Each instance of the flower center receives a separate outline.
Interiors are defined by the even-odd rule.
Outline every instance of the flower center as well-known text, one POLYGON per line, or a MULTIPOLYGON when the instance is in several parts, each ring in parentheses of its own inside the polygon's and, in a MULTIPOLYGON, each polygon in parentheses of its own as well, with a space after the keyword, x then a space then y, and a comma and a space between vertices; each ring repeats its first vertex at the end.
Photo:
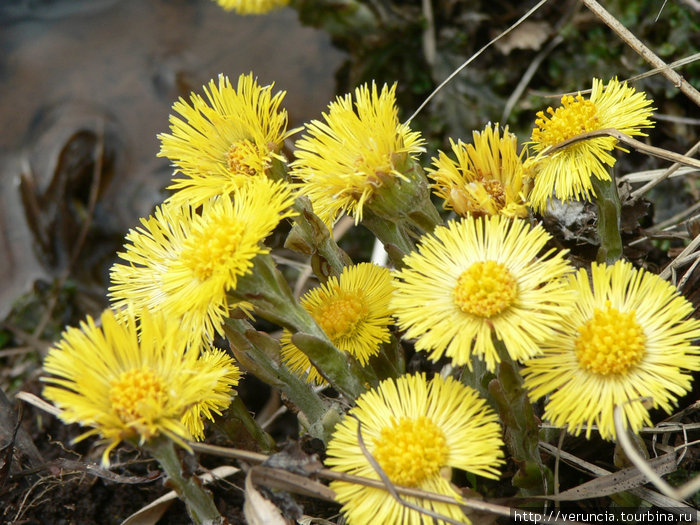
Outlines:
POLYGON ((593 317, 582 326, 578 328, 579 334, 575 341, 575 352, 580 365, 585 370, 603 375, 622 374, 639 362, 644 355, 646 338, 642 329, 636 320, 635 311, 621 312, 611 306, 608 300, 605 310, 595 309, 593 317))
POLYGON ((262 163, 263 155, 259 147, 254 143, 247 139, 235 142, 231 145, 226 156, 226 161, 228 169, 231 173, 247 175, 252 176, 257 174, 262 163))
POLYGON ((446 464, 449 452, 444 432, 428 418, 423 416, 414 419, 402 417, 398 423, 394 420, 390 426, 382 428, 379 438, 375 439, 373 454, 379 464, 392 482, 396 484, 412 487, 418 486, 423 480, 438 475, 442 467, 446 464))
POLYGON ((211 217, 211 219, 204 230, 190 237, 186 241, 180 257, 184 265, 190 269, 200 281, 204 281, 210 277, 217 268, 229 268, 231 259, 235 257, 238 248, 243 234, 243 225, 238 221, 225 216, 211 217))
POLYGON ((513 303, 516 297, 517 289, 517 284, 516 280, 505 266, 495 261, 476 262, 472 265, 459 276, 454 294, 454 300, 463 312, 479 317, 490 318, 501 313, 513 303))
POLYGON ((550 106, 547 110, 551 117, 546 116, 543 111, 537 112, 536 127, 532 134, 532 141, 548 146, 553 146, 577 135, 599 128, 596 105, 591 101, 585 99, 580 95, 574 97, 570 95, 566 95, 561 98, 562 106, 555 111, 550 106))
POLYGON ((475 174, 475 180, 468 182, 465 187, 452 187, 447 201, 458 214, 462 216, 471 215, 475 217, 498 214, 500 210, 504 208, 506 203, 506 195, 504 185, 498 180, 486 177, 479 170, 475 174))
POLYGON ((353 334, 357 326, 367 315, 368 309, 363 297, 358 293, 345 293, 331 299, 323 304, 314 312, 313 316, 317 322, 334 343, 343 337, 347 337, 353 334))
POLYGON ((159 412, 166 402, 167 394, 165 386, 161 379, 150 368, 141 368, 124 372, 116 379, 112 381, 109 396, 110 402, 120 419, 127 424, 159 412))

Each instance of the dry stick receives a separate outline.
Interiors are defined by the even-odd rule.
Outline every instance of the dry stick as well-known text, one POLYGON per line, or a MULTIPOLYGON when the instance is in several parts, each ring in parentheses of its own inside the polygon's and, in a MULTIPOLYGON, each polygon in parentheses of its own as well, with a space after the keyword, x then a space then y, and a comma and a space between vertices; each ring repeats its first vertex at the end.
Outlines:
POLYGON ((554 481, 554 494, 556 497, 559 493, 559 476, 560 458, 561 460, 560 452, 562 451, 563 443, 566 433, 566 429, 562 429, 560 433, 558 442, 557 447, 557 452, 555 456, 554 481))
POLYGON ((574 143, 588 139, 609 136, 615 138, 619 141, 641 152, 666 160, 683 164, 697 168, 700 168, 700 160, 696 159, 660 148, 648 145, 627 135, 613 128, 604 128, 606 129, 595 130, 577 135, 548 148, 541 153, 547 155, 554 153, 574 143))
POLYGON ((506 102, 501 119, 501 124, 505 125, 513 108, 522 95, 522 94, 542 62, 556 47, 564 41, 560 34, 553 38, 545 48, 536 55, 526 70, 518 84, 506 102))
POLYGON ((406 120, 405 124, 409 124, 414 117, 420 112, 439 91, 474 60, 484 52, 487 48, 514 29, 530 16, 538 9, 548 1, 546 0, 541 0, 538 3, 507 29, 489 42, 468 59, 454 71, 439 85, 432 92, 420 105, 412 115, 406 120))
MULTIPOLYGON (((508 507, 472 499, 464 499, 459 501, 449 496, 407 487, 395 486, 396 492, 403 495, 466 507, 476 510, 510 517, 512 510, 508 507)), ((188 442, 189 446, 196 452, 231 458, 254 463, 261 463, 268 459, 267 455, 248 451, 193 442, 188 442)), ((384 483, 379 480, 337 472, 324 468, 315 473, 319 477, 331 480, 358 484, 379 489, 386 490, 384 483)))
POLYGON ((101 184, 101 178, 103 166, 104 146, 104 126, 98 123, 99 134, 97 134, 94 152, 95 156, 92 179, 89 193, 88 208, 88 212, 82 225, 75 243, 65 270, 58 280, 51 296, 45 312, 32 334, 34 338, 39 338, 45 327, 49 321, 58 301, 58 297, 61 289, 64 285, 70 275, 71 270, 76 262, 81 251, 84 246, 85 240, 92 222, 99 194, 99 188, 101 184))
POLYGON ((433 9, 432 10, 431 0, 422 0, 422 10, 425 23, 425 27, 423 33, 423 38, 422 42, 423 46, 423 51, 426 62, 431 68, 434 66, 437 53, 437 49, 433 9))
POLYGON ((647 71, 633 76, 626 79, 626 82, 633 82, 645 78, 652 76, 668 68, 675 69, 683 66, 698 60, 700 60, 700 53, 696 53, 683 58, 672 62, 668 64, 663 67, 657 67, 653 69, 647 71))
MULTIPOLYGON (((673 227, 681 225, 684 218, 700 209, 700 201, 689 207, 666 220, 659 223, 648 229, 649 232, 661 232, 667 228, 670 229, 673 227)), ((700 217, 698 215, 691 217, 685 222, 687 223, 700 217)))
MULTIPOLYGON (((510 517, 512 508, 473 499, 463 499, 459 501, 449 496, 412 488, 398 486, 394 486, 395 491, 400 494, 417 498, 455 505, 509 517, 510 517)), ((236 449, 194 442, 188 442, 189 447, 196 452, 235 459, 257 464, 262 463, 269 459, 268 455, 240 449, 236 449)), ((379 480, 337 472, 323 468, 314 473, 321 478, 358 484, 374 488, 386 490, 385 484, 379 480)), ((32 393, 22 391, 14 396, 57 417, 60 416, 61 410, 32 393)), ((547 523, 576 523, 559 519, 547 519, 547 523)))
POLYGON ((381 480, 384 484, 385 488, 395 500, 399 502, 402 506, 407 507, 420 513, 430 516, 435 520, 439 520, 456 525, 460 525, 460 522, 431 510, 406 501, 398 495, 396 488, 377 461, 366 448, 362 434, 362 423, 359 418, 353 415, 354 419, 356 419, 358 424, 357 433, 358 444, 363 454, 381 480))
POLYGON ((595 0, 581 0, 583 4, 597 16, 609 27, 628 45, 644 59, 653 66, 661 69, 661 74, 669 80, 700 108, 700 93, 678 73, 672 69, 659 57, 650 49, 646 46, 631 32, 616 19, 595 0))
MULTIPOLYGON (((632 463, 643 473, 656 488, 666 496, 675 500, 681 502, 687 497, 700 490, 700 476, 694 478, 680 487, 675 488, 670 485, 650 466, 633 445, 623 422, 622 417, 622 405, 616 405, 614 409, 613 415, 617 438, 619 443, 632 463)), ((651 398, 641 398, 642 401, 647 400, 651 400, 651 398)), ((638 398, 629 402, 640 402, 638 398)))
POLYGON ((700 234, 695 237, 685 249, 668 265, 666 267, 659 275, 662 279, 667 279, 670 277, 677 267, 681 266, 686 256, 694 252, 700 245, 700 234))
MULTIPOLYGON (((653 188, 654 187, 667 178, 681 167, 681 163, 676 162, 667 169, 667 170, 658 177, 650 181, 646 184, 631 193, 632 198, 637 198, 653 188)), ((696 154, 700 147, 700 140, 684 154, 686 157, 690 157, 696 154)))
MULTIPOLYGON (((675 61, 668 64, 664 64, 663 67, 657 67, 625 79, 620 82, 631 83, 641 79, 655 75, 667 69, 675 69, 696 61, 700 60, 700 53, 696 53, 675 61)), ((573 92, 553 94, 549 93, 544 93, 533 90, 533 93, 543 98, 560 98, 564 95, 584 95, 592 93, 592 88, 574 91, 573 92)), ((656 120, 671 120, 676 122, 697 125, 700 121, 697 119, 683 117, 659 115, 655 115, 656 120)))

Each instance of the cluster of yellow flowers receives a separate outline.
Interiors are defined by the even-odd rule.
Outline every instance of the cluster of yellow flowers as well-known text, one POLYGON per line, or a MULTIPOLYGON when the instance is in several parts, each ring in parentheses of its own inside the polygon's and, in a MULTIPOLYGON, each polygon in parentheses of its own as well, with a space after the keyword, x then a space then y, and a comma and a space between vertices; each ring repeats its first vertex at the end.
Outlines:
MULTIPOLYGON (((515 135, 495 124, 473 134, 473 143, 451 142, 456 161, 441 151, 428 171, 433 191, 459 217, 443 225, 429 225, 430 187, 417 160, 425 141, 398 119, 394 87, 363 86, 331 103, 322 120, 308 123, 289 164, 283 152, 284 142, 297 130, 287 130, 287 113, 279 107, 285 93, 259 86, 251 75, 241 75, 235 88, 225 76, 205 87, 206 100, 196 93, 175 103, 170 132, 160 135, 161 151, 175 165, 174 194, 126 237, 125 250, 111 271, 113 310, 103 314, 101 329, 90 318, 81 330, 69 329, 45 361, 50 383, 44 395, 63 409, 64 420, 96 427, 83 435, 100 434, 108 444, 104 459, 118 442, 135 436, 142 442, 161 432, 178 442, 203 435, 203 419, 226 408, 239 375, 236 365, 210 343, 236 307, 253 316, 275 308, 274 301, 262 304, 268 248, 263 242, 283 219, 299 217, 296 200, 308 198, 320 222, 331 227, 343 212, 372 227, 390 249, 394 238, 403 252, 393 271, 368 263, 347 266, 304 295, 291 323, 283 322, 279 361, 310 383, 335 386, 334 378, 306 348, 310 337, 298 337, 295 323, 306 316, 349 361, 367 368, 391 341, 393 324, 434 362, 448 357, 453 365, 471 368, 477 358, 492 372, 504 358, 521 363, 524 384, 533 400, 546 397, 544 418, 575 433, 596 428, 604 439, 614 439, 613 410, 620 405, 628 429, 637 431, 651 420, 640 398, 649 397, 666 412, 690 386, 690 371, 700 370, 700 349, 691 342, 700 335, 700 321, 688 318, 693 308, 671 284, 622 260, 575 271, 541 225, 531 226, 531 211, 544 211, 552 194, 564 200, 590 197, 591 177, 610 178, 604 165, 613 166, 616 138, 592 137, 557 149, 558 144, 584 132, 613 128, 634 136, 650 125, 651 101, 622 82, 594 80, 591 98, 564 96, 560 108, 539 113, 529 146, 519 151, 515 135)), ((336 429, 328 445, 328 465, 339 471, 380 480, 377 464, 392 483, 460 498, 444 474, 453 467, 494 478, 504 458, 497 416, 476 391, 451 378, 418 374, 386 378, 349 403, 355 404, 336 429)), ((347 482, 333 482, 333 487, 350 523, 422 523, 423 513, 396 501, 383 490, 347 482)), ((458 506, 406 496, 407 501, 458 522, 466 519, 458 506)))

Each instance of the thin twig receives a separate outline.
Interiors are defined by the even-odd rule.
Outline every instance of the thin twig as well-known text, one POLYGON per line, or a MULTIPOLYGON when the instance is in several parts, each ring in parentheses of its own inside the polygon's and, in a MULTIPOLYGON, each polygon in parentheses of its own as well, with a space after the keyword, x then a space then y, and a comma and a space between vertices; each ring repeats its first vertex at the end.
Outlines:
MULTIPOLYGON (((678 488, 674 488, 662 478, 657 473, 647 462, 632 443, 624 424, 622 417, 622 405, 616 405, 614 409, 613 416, 616 432, 618 442, 623 449, 628 458, 649 480, 661 493, 670 498, 680 502, 700 489, 700 476, 694 478, 678 488)), ((629 402, 637 402, 645 400, 650 400, 652 398, 644 398, 628 401, 629 402)))
POLYGON ((423 46, 423 51, 426 62, 431 68, 434 66, 437 52, 434 17, 431 0, 422 0, 422 10, 425 23, 422 42, 423 46))
POLYGON ((430 516, 435 520, 439 520, 456 525, 461 525, 460 522, 431 510, 406 501, 398 495, 395 485, 391 481, 378 462, 367 449, 364 443, 362 432, 362 422, 356 416, 351 415, 358 422, 357 434, 358 444, 363 454, 381 480, 383 481, 385 488, 395 500, 399 502, 401 505, 423 514, 430 516))
POLYGON ((700 168, 700 160, 685 156, 678 153, 654 146, 650 146, 639 140, 635 139, 624 133, 613 128, 606 128, 604 129, 598 129, 577 135, 548 148, 541 153, 544 155, 550 155, 575 143, 578 142, 599 137, 613 137, 630 147, 658 158, 687 165, 696 168, 700 168))
POLYGON ((684 286, 690 278, 700 263, 700 252, 695 254, 695 260, 691 267, 687 270, 683 276, 679 282, 678 280, 677 287, 682 290, 684 286))
POLYGON ((676 268, 681 266, 684 258, 695 251, 700 245, 700 234, 698 234, 674 260, 666 266, 663 271, 659 274, 662 279, 669 279, 676 268))
POLYGON ((33 331, 33 337, 39 338, 49 321, 58 301, 60 291, 69 277, 72 269, 76 262, 85 242, 94 214, 99 195, 99 191, 103 167, 104 145, 104 123, 99 121, 97 127, 98 131, 94 151, 94 161, 92 178, 90 188, 87 213, 79 231, 68 262, 64 271, 57 281, 45 311, 42 317, 33 331))
POLYGON ((536 55, 527 68, 518 84, 506 102, 501 118, 501 124, 505 125, 513 108, 522 95, 522 94, 542 62, 553 50, 556 47, 564 41, 562 35, 558 35, 550 41, 545 48, 536 55))
POLYGON ((595 0, 581 0, 583 4, 597 16, 609 27, 628 45, 644 59, 653 66, 661 69, 660 73, 670 81, 698 106, 700 107, 700 93, 691 85, 678 73, 672 69, 659 57, 650 49, 639 40, 635 35, 624 26, 595 0))
MULTIPOLYGON (((635 199, 642 195, 670 176, 681 167, 681 163, 676 162, 668 168, 663 174, 655 179, 650 181, 640 188, 632 192, 631 195, 635 199)), ((700 141, 699 141, 685 153, 685 157, 690 157, 696 154, 700 147, 700 141)))
POLYGON ((409 124, 415 117, 445 85, 446 85, 457 75, 494 43, 509 33, 529 17, 537 10, 549 0, 541 0, 538 3, 507 29, 489 42, 475 53, 454 71, 441 83, 433 91, 420 105, 410 117, 406 120, 405 124, 409 124))

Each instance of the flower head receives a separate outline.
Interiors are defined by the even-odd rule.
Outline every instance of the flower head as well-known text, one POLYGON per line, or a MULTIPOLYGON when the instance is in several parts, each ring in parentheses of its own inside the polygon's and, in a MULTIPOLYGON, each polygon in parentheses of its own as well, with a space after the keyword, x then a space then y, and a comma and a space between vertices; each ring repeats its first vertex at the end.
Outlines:
POLYGON ((98 433, 107 446, 101 460, 108 465, 110 452, 124 439, 142 444, 158 435, 165 435, 186 447, 185 439, 201 437, 202 417, 228 407, 232 395, 231 390, 238 382, 240 372, 234 363, 223 353, 216 351, 199 356, 199 351, 187 348, 188 338, 178 323, 160 314, 140 313, 138 322, 132 310, 119 314, 107 309, 102 315, 100 328, 90 316, 79 328, 68 328, 59 343, 48 352, 43 368, 53 376, 45 378, 44 396, 61 408, 61 419, 67 423, 78 423, 95 428, 82 434, 77 441, 98 433))
POLYGON ((431 159, 435 168, 428 170, 430 176, 436 183, 432 185, 437 195, 443 199, 445 208, 452 209, 461 216, 473 215, 478 216, 501 214, 510 217, 524 217, 528 214, 527 201, 531 180, 522 158, 517 152, 517 138, 505 128, 502 136, 498 125, 487 124, 483 132, 473 131, 473 145, 450 141, 456 162, 443 152, 439 151, 439 157, 431 159))
MULTIPOLYGON (((327 448, 328 458, 326 462, 333 470, 374 479, 381 479, 365 456, 358 440, 358 424, 367 451, 372 455, 392 483, 459 498, 458 494, 441 472, 445 468, 454 467, 485 477, 496 478, 502 459, 500 428, 495 414, 473 389, 450 378, 446 379, 437 376, 429 382, 423 374, 385 380, 376 388, 360 396, 356 405, 336 428, 327 448)), ((350 524, 390 523, 421 524, 427 517, 397 502, 386 490, 339 481, 330 483, 350 524)), ((410 502, 461 522, 466 519, 458 506, 403 496, 410 502)))
POLYGON ((282 218, 293 215, 289 208, 294 200, 289 187, 265 178, 253 178, 237 190, 231 198, 227 196, 204 203, 200 215, 192 207, 166 203, 156 209, 154 215, 141 221, 142 227, 130 231, 127 235, 126 251, 118 254, 127 264, 115 264, 111 270, 110 298, 116 308, 133 304, 137 310, 146 309, 165 312, 169 316, 180 319, 185 329, 194 336, 209 340, 219 331, 229 308, 226 291, 235 288, 238 281, 251 270, 254 256, 270 251, 261 243, 274 229, 282 218))
POLYGON ((178 190, 170 199, 180 204, 189 203, 195 207, 214 196, 226 195, 242 184, 248 177, 263 176, 272 163, 273 158, 284 159, 279 153, 284 141, 293 132, 287 132, 287 112, 278 108, 285 93, 280 91, 272 97, 272 86, 260 87, 250 74, 240 76, 235 88, 226 76, 220 75, 217 84, 212 79, 204 90, 206 101, 200 94, 191 93, 189 104, 181 97, 173 106, 173 110, 183 117, 170 116, 170 134, 165 133, 158 135, 162 145, 158 155, 169 158, 184 177, 174 179, 174 184, 168 188, 178 190))
POLYGON ((407 180, 401 170, 406 161, 423 151, 420 134, 399 123, 395 99, 395 85, 390 88, 385 85, 380 92, 373 83, 371 89, 366 84, 355 90, 355 108, 350 94, 331 103, 327 114, 323 114, 325 122, 313 121, 306 126, 307 135, 296 142, 296 160, 293 164, 293 174, 303 181, 302 190, 311 200, 316 214, 328 224, 332 224, 343 210, 356 217, 356 222, 362 219, 363 208, 383 186, 396 178, 407 180))
POLYGON ((430 351, 430 359, 437 360, 444 354, 452 359, 453 364, 471 366, 472 353, 484 360, 490 371, 500 361, 492 337, 502 340, 510 356, 516 360, 529 358, 539 353, 539 345, 548 338, 572 305, 574 296, 561 278, 570 271, 561 251, 552 256, 552 250, 538 257, 550 237, 540 225, 531 229, 525 221, 518 219, 511 220, 498 215, 476 219, 469 217, 435 229, 434 234, 425 236, 417 250, 404 258, 405 268, 396 273, 397 280, 391 307, 406 338, 416 338, 416 349, 430 351))
POLYGON ((691 376, 683 370, 700 370, 700 348, 690 343, 700 336, 700 320, 687 318, 693 310, 692 306, 673 286, 654 274, 635 269, 627 262, 619 261, 609 266, 594 263, 591 270, 591 281, 583 268, 569 278, 571 286, 578 294, 575 310, 563 319, 555 337, 543 346, 543 356, 528 361, 524 372, 526 385, 534 399, 549 395, 544 416, 557 425, 566 425, 571 432, 578 434, 587 424, 586 436, 590 436, 594 424, 604 439, 611 439, 616 437, 613 416, 614 407, 620 405, 627 427, 636 432, 651 419, 640 398, 651 397, 654 405, 670 413, 672 402, 690 389, 691 376))
POLYGON ((536 127, 532 133, 531 142, 533 150, 538 153, 538 170, 530 198, 532 207, 538 211, 544 210, 552 192, 561 200, 569 200, 573 198, 589 198, 592 189, 591 176, 607 181, 610 177, 605 166, 615 165, 615 159, 610 153, 615 148, 625 151, 614 137, 605 136, 578 141, 548 155, 548 149, 568 139, 586 132, 612 128, 629 135, 646 135, 640 130, 654 126, 650 117, 655 108, 651 107, 652 101, 646 98, 645 92, 639 92, 614 78, 603 88, 602 80, 594 79, 590 99, 579 96, 564 95, 561 100, 562 106, 555 110, 551 107, 547 109, 548 117, 542 110, 537 114, 536 127))
MULTIPOLYGON (((394 323, 389 308, 389 302, 393 291, 391 274, 388 269, 369 263, 362 263, 344 268, 339 278, 332 277, 324 284, 310 291, 302 298, 301 303, 325 332, 337 348, 350 354, 365 366, 370 357, 377 354, 382 343, 388 342, 390 338, 389 326, 394 323)), ((290 331, 285 330, 282 339, 282 358, 291 369, 299 373, 308 372, 307 381, 319 384, 325 383, 323 378, 311 364, 307 356, 292 343, 290 331)))
POLYGON ((222 8, 228 11, 232 10, 242 15, 255 14, 265 14, 273 10, 287 6, 289 4, 289 0, 215 0, 222 8))

